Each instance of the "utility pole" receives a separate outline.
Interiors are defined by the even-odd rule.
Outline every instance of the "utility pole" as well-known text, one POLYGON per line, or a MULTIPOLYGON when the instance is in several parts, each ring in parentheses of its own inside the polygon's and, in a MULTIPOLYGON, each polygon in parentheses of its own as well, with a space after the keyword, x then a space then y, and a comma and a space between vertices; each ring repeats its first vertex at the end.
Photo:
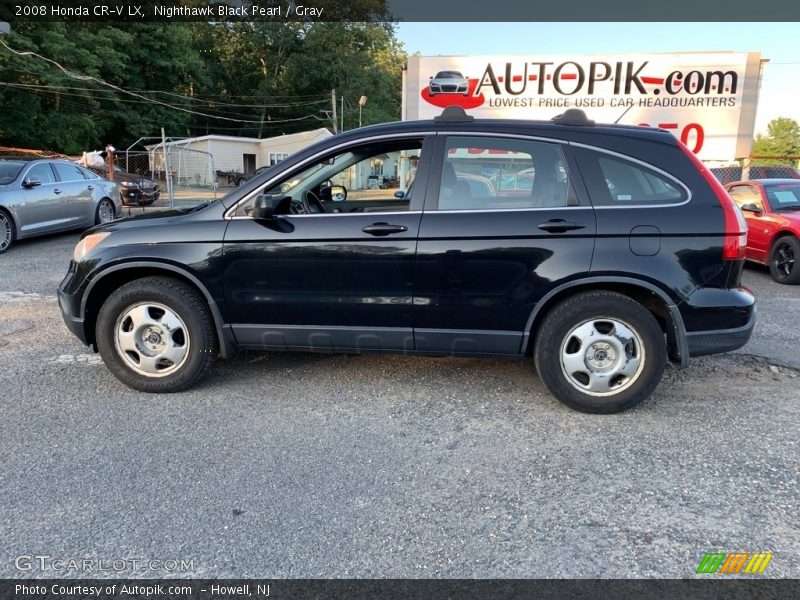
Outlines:
POLYGON ((338 133, 337 126, 337 114, 336 97, 336 93, 334 88, 331 92, 332 108, 332 121, 334 133, 338 133))

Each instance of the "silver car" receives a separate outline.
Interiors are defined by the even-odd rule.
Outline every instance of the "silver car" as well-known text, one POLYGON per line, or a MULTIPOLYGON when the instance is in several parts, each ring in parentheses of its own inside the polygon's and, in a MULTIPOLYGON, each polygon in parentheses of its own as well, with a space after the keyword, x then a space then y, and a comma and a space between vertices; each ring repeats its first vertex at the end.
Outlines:
POLYGON ((118 185, 102 178, 92 172, 66 160, 15 158, 2 158, 0 162, 0 253, 5 252, 17 240, 55 232, 87 228, 96 224, 109 222, 120 215, 122 210, 118 185))
POLYGON ((462 75, 460 71, 440 71, 434 76, 430 78, 429 85, 429 95, 432 97, 438 94, 445 93, 449 93, 460 94, 464 96, 469 96, 469 86, 468 79, 462 75))

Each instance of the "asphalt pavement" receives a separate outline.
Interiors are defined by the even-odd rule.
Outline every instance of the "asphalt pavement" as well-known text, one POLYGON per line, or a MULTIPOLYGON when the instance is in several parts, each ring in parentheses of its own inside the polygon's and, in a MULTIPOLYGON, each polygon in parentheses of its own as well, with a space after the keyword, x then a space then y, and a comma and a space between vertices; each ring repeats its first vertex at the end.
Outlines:
POLYGON ((759 319, 752 341, 741 352, 693 360, 685 371, 670 367, 654 396, 636 409, 616 416, 583 415, 565 408, 545 392, 531 361, 247 352, 215 366, 210 377, 189 391, 159 397, 127 389, 63 326, 54 294, 78 235, 69 234, 18 243, 0 262, 0 577, 99 576, 495 578, 580 577, 692 577, 705 552, 775 552, 764 576, 800 578, 799 332, 800 288, 775 285, 763 269, 747 267, 743 281, 758 295, 759 319), (162 561, 86 573, 62 560, 162 561))

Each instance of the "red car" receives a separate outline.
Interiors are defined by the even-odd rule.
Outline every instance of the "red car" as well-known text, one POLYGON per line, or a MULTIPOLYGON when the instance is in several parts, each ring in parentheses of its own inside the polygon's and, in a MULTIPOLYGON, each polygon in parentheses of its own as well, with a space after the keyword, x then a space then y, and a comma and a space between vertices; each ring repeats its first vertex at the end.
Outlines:
POLYGON ((800 284, 800 211, 800 179, 757 179, 730 183, 725 186, 731 197, 742 211, 748 226, 746 259, 767 265, 774 280, 783 284, 800 284))

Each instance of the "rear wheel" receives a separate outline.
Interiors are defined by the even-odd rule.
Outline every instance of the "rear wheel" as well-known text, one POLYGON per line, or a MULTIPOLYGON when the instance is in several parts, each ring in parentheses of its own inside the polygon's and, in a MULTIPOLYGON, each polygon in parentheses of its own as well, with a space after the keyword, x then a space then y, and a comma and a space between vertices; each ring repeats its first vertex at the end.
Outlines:
POLYGON ((592 413, 615 413, 631 408, 646 399, 654 390, 662 377, 666 361, 666 341, 660 326, 651 313, 636 301, 615 292, 598 291, 579 294, 567 300, 547 315, 537 336, 534 354, 536 366, 543 383, 560 402, 576 410, 592 413))
POLYGON ((0 210, 0 255, 9 249, 15 240, 16 233, 13 219, 4 211, 0 210))
POLYGON ((129 387, 146 392, 176 392, 190 387, 204 375, 213 363, 218 353, 218 341, 208 306, 198 294, 180 282, 167 278, 154 277, 136 280, 121 287, 106 300, 99 313, 96 329, 97 345, 104 362, 114 375, 129 387))
POLYGON ((800 259, 800 240, 793 236, 785 236, 776 240, 771 248, 769 265, 770 273, 775 281, 782 284, 800 284, 800 265, 797 264, 800 259))
POLYGON ((103 198, 98 204, 95 217, 95 224, 104 224, 114 220, 115 216, 115 208, 113 202, 107 198, 103 198))

